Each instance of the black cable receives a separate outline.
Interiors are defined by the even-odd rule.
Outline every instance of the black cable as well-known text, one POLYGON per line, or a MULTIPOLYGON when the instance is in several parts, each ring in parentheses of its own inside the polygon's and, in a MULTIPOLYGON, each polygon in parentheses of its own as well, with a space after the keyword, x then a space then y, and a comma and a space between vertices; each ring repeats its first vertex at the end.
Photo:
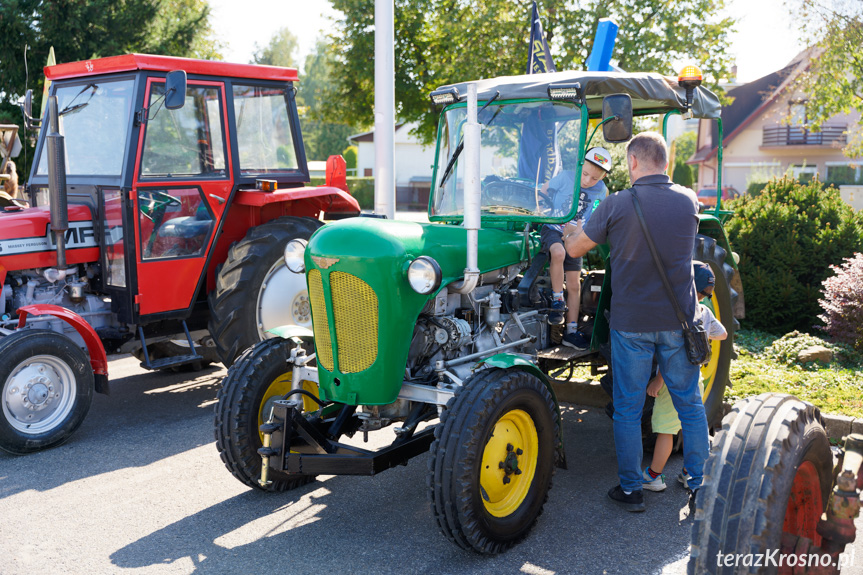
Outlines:
POLYGON ((296 394, 300 394, 304 395, 308 397, 314 401, 322 408, 325 404, 321 400, 311 393, 303 389, 297 389, 289 392, 284 395, 282 399, 286 400, 292 395, 296 394))

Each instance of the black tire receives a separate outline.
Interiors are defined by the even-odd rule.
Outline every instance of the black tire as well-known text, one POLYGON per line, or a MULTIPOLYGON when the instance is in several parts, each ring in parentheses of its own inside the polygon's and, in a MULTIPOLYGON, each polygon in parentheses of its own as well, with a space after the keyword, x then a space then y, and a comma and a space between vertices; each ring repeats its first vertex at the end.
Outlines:
MULTIPOLYGON (((309 239, 312 233, 321 226, 322 222, 308 218, 286 216, 271 221, 249 230, 244 239, 231 246, 226 259, 217 275, 215 289, 207 296, 210 310, 209 330, 216 343, 216 350, 224 365, 229 367, 242 352, 264 338, 258 327, 258 301, 269 272, 283 259, 284 248, 289 241, 296 238, 309 239)), ((305 280, 302 277, 301 287, 296 294, 279 294, 285 306, 291 306, 295 298, 306 292, 305 280)))
POLYGON ((716 435, 710 456, 705 466, 704 483, 697 495, 695 519, 692 530, 691 556, 688 567, 689 574, 750 573, 776 573, 776 568, 717 565, 717 554, 757 554, 780 548, 780 541, 784 530, 815 539, 815 525, 827 503, 832 481, 832 456, 822 417, 818 409, 789 395, 766 393, 738 403, 724 419, 721 430, 716 435), (807 516, 806 525, 784 526, 788 511, 795 517, 807 516))
MULTIPOLYGON (((431 447, 429 493, 433 513, 440 529, 447 538, 462 548, 486 554, 500 553, 522 540, 527 534, 541 513, 551 485, 560 422, 553 398, 542 381, 524 371, 489 369, 480 372, 465 382, 448 403, 435 430, 435 441, 431 447), (489 470, 490 460, 502 457, 511 465, 510 456, 523 446, 515 445, 511 451, 492 443, 496 423, 513 423, 509 418, 517 411, 525 426, 517 430, 535 429, 537 441, 534 458, 530 447, 526 447, 517 463, 527 470, 527 484, 517 483, 522 473, 514 473, 511 468, 499 471, 502 485, 506 484, 504 477, 510 477, 511 487, 497 489, 507 491, 502 499, 497 499, 488 482, 482 484, 483 464, 489 470), (490 510, 498 503, 500 516, 494 516, 490 510), (507 513, 507 502, 515 509, 507 513)), ((499 435, 496 441, 501 443, 511 437, 529 437, 506 428, 506 435, 499 435)), ((497 471, 487 471, 492 474, 497 482, 497 471)))
POLYGON ((261 458, 257 451, 263 444, 258 430, 262 422, 262 406, 268 398, 281 397, 285 392, 276 393, 275 383, 286 374, 287 361, 294 343, 280 338, 273 338, 261 342, 246 350, 229 370, 218 393, 215 409, 215 430, 216 446, 225 465, 238 480, 251 487, 266 491, 281 492, 307 484, 315 478, 310 475, 295 475, 270 472, 268 477, 272 482, 266 489, 258 483, 261 473, 261 458))
POLYGON ((26 454, 57 446, 67 440, 83 421, 90 408, 94 391, 94 376, 87 354, 70 338, 52 331, 28 329, 0 338, 0 390, 2 407, 0 421, 0 448, 13 454, 26 454))
POLYGON ((726 262, 727 252, 712 238, 702 235, 697 235, 692 258, 709 264, 715 276, 715 285, 711 302, 714 313, 728 332, 728 337, 724 340, 713 343, 713 356, 710 363, 702 369, 702 378, 704 383, 706 396, 703 402, 709 427, 718 427, 723 415, 723 404, 725 389, 729 386, 730 366, 735 354, 733 346, 734 334, 738 323, 733 317, 733 306, 738 296, 736 291, 731 287, 731 280, 734 274, 733 268, 726 262))

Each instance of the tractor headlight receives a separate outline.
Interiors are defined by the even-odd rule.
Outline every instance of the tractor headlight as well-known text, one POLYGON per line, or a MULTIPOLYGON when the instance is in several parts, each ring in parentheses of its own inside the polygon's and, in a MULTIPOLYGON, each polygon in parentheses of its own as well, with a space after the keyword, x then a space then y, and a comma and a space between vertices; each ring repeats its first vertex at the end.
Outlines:
POLYGON ((297 274, 301 274, 305 272, 304 255, 308 243, 305 239, 297 238, 288 242, 284 251, 284 258, 286 267, 292 272, 297 274))
POLYGON ((438 263, 432 258, 425 256, 421 256, 413 261, 410 265, 407 272, 407 277, 411 286, 417 293, 424 294, 428 294, 434 291, 440 286, 442 277, 441 269, 438 263))

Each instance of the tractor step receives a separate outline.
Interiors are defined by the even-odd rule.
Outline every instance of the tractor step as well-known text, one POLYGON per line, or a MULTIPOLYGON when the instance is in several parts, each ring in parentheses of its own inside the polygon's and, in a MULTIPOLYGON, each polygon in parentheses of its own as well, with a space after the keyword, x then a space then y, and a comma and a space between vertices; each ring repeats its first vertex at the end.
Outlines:
POLYGON ((141 362, 141 367, 150 370, 157 370, 189 364, 198 361, 202 361, 203 357, 197 354, 190 355, 183 355, 167 357, 151 360, 148 362, 141 362))
POLYGON ((589 349, 587 350, 580 350, 564 345, 558 345, 538 352, 537 356, 540 359, 562 361, 568 361, 582 357, 591 355, 596 352, 589 349))

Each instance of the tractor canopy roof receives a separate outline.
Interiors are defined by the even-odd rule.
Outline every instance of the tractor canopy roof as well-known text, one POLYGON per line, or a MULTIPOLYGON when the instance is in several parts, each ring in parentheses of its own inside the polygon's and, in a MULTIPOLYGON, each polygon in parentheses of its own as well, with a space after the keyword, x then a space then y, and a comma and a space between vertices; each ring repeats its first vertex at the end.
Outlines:
MULTIPOLYGON (((487 101, 499 91, 501 100, 548 98, 547 88, 551 84, 578 82, 582 87, 588 108, 592 116, 601 114, 602 98, 611 94, 626 93, 632 98, 633 110, 635 114, 648 111, 656 113, 685 109, 686 91, 678 83, 677 79, 653 73, 563 71, 550 73, 500 77, 476 81, 479 101, 487 101)), ((716 95, 704 87, 699 87, 694 90, 692 107, 693 115, 698 118, 719 118, 721 107, 716 95)), ((455 87, 462 97, 467 93, 467 82, 443 86, 439 89, 455 87)))
POLYGON ((123 55, 61 64, 45 67, 44 72, 47 79, 52 81, 140 70, 163 72, 169 72, 175 70, 185 70, 187 74, 279 81, 298 81, 297 69, 271 66, 232 63, 185 58, 138 54, 123 55))

